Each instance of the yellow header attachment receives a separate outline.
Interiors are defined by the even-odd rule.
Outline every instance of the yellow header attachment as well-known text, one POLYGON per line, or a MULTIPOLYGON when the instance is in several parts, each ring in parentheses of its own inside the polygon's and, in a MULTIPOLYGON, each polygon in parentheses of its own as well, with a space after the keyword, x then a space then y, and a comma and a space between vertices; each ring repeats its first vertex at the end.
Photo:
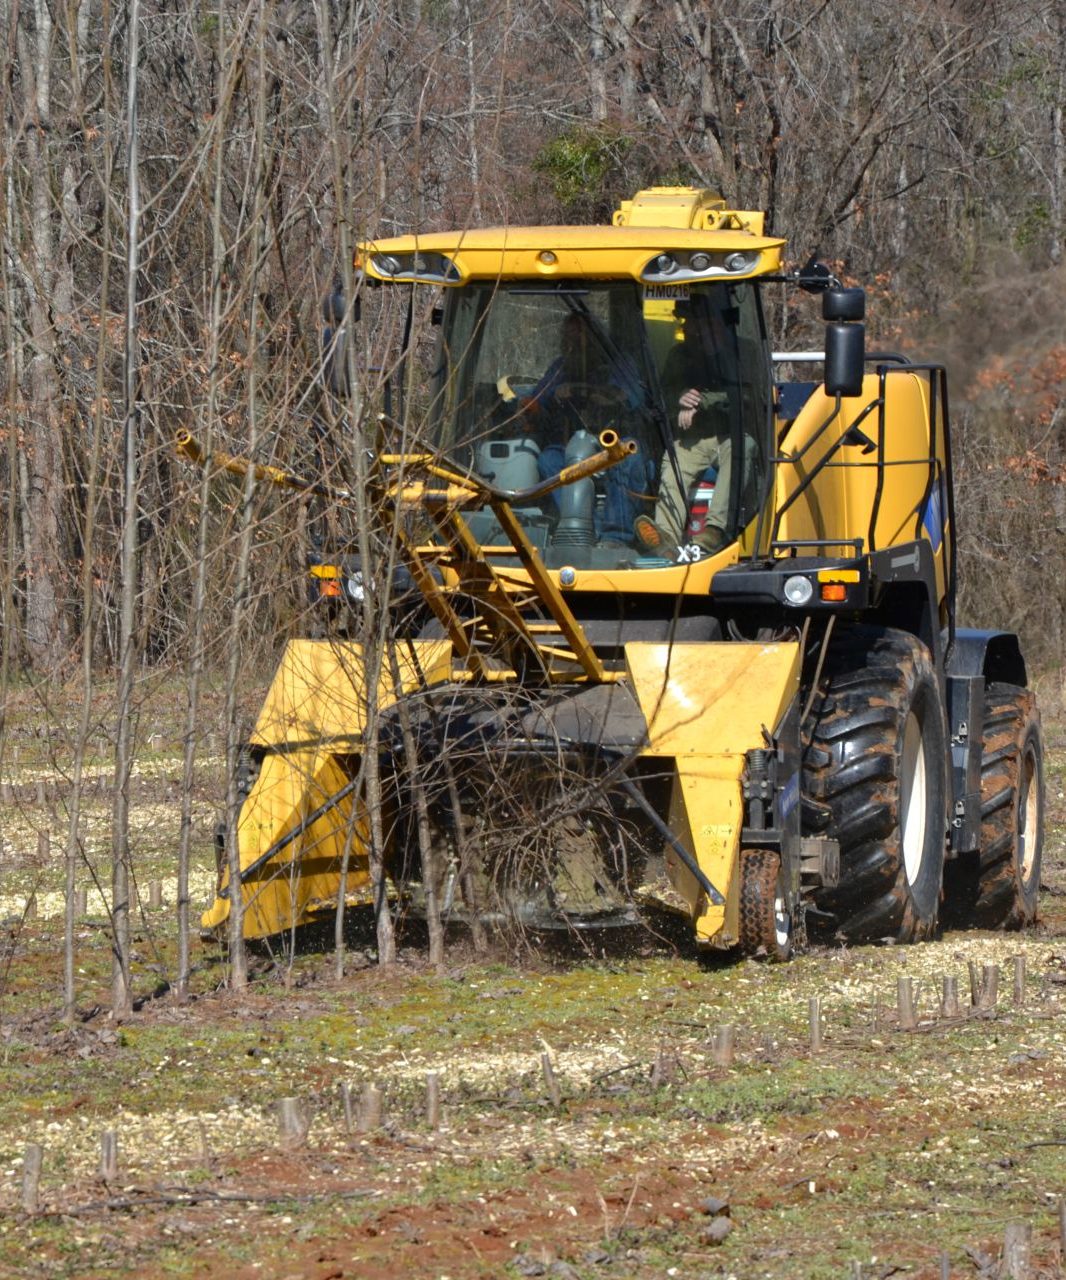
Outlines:
POLYGON ((648 188, 620 206, 610 226, 527 226, 484 228, 406 236, 362 243, 356 252, 355 265, 370 278, 385 282, 415 282, 457 287, 473 280, 580 278, 631 278, 648 285, 680 284, 769 274, 779 270, 784 240, 763 236, 764 214, 728 210, 722 198, 701 188, 648 188))

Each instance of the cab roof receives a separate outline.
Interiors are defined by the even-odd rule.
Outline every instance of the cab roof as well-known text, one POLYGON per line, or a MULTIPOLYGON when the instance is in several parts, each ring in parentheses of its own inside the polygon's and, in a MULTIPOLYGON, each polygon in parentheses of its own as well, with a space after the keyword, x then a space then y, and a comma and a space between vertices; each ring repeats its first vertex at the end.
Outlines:
POLYGON ((616 226, 522 226, 484 228, 403 236, 364 242, 356 252, 356 265, 370 277, 382 280, 421 278, 415 267, 416 256, 426 259, 433 255, 454 265, 455 278, 432 280, 436 283, 460 284, 467 281, 538 277, 546 279, 582 277, 646 279, 648 268, 661 254, 681 255, 688 261, 695 252, 723 259, 734 253, 754 254, 752 266, 737 276, 765 275, 780 269, 784 240, 737 229, 708 231, 679 228, 616 226), (380 269, 388 257, 401 262, 410 258, 411 271, 398 273, 380 269))
POLYGON ((473 280, 580 278, 626 279, 657 283, 738 278, 768 274, 780 269, 784 240, 763 235, 764 216, 761 212, 729 210, 721 196, 707 189, 687 187, 660 187, 643 190, 615 210, 612 225, 510 226, 436 232, 366 241, 357 248, 355 265, 373 279, 384 281, 423 281, 457 286, 473 280), (744 255, 743 266, 736 258, 726 267, 731 255, 744 255))

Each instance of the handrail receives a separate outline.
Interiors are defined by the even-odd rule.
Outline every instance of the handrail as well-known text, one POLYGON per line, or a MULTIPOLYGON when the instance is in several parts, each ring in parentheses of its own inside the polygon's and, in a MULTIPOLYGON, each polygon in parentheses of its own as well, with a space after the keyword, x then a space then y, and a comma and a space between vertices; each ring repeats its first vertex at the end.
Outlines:
POLYGON ((487 501, 500 501, 520 505, 530 504, 562 487, 604 471, 636 453, 638 448, 636 441, 620 439, 614 430, 606 429, 599 436, 601 450, 587 458, 562 468, 559 472, 527 488, 519 490, 500 489, 472 473, 459 472, 436 460, 430 455, 382 454, 380 460, 383 465, 404 465, 415 466, 438 478, 463 487, 487 501))
MULTIPOLYGON (((824 363, 826 352, 815 350, 793 352, 781 351, 771 352, 771 363, 824 363)), ((874 350, 865 352, 864 357, 864 363, 896 363, 902 365, 911 365, 910 359, 901 353, 874 350)))
POLYGON ((229 473, 241 476, 251 473, 257 479, 277 486, 328 497, 341 501, 349 501, 353 495, 349 490, 334 487, 318 481, 311 481, 276 466, 256 463, 251 460, 219 450, 207 451, 189 430, 183 428, 176 432, 174 441, 177 452, 193 463, 202 466, 210 463, 229 473))
MULTIPOLYGON (((597 683, 612 682, 618 674, 607 671, 555 582, 550 578, 511 505, 532 502, 565 485, 606 470, 636 452, 634 441, 622 441, 614 430, 605 430, 600 436, 601 451, 524 490, 504 491, 473 475, 459 473, 427 454, 381 454, 376 462, 403 470, 407 468, 445 483, 436 489, 421 479, 412 481, 376 474, 367 485, 379 500, 373 504, 374 518, 388 523, 398 540, 401 555, 422 595, 474 676, 488 680, 498 674, 476 643, 479 633, 501 648, 519 680, 539 678, 545 682, 579 679, 597 683), (458 579, 457 589, 482 605, 480 616, 472 622, 460 616, 452 602, 453 589, 446 589, 431 571, 424 551, 392 517, 396 509, 414 501, 424 505, 445 545, 430 550, 447 555, 448 566, 458 579), (472 505, 489 505, 531 583, 519 591, 489 560, 462 517, 461 510, 472 505), (539 643, 537 626, 526 615, 534 599, 544 607, 570 650, 539 643), (558 659, 572 667, 567 672, 554 665, 558 659), (535 655, 538 669, 532 671, 528 659, 535 655)), ((213 464, 238 476, 250 474, 269 483, 349 503, 352 493, 292 473, 220 451, 209 452, 184 428, 174 438, 179 454, 200 465, 213 464)))

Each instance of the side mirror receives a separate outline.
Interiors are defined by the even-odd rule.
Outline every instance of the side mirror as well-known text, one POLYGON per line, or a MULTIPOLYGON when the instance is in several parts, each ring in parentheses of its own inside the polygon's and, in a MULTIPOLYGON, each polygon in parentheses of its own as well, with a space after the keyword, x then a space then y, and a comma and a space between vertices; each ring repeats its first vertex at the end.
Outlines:
POLYGON ((863 323, 865 308, 865 292, 860 288, 832 288, 823 293, 823 318, 827 321, 825 347, 824 388, 828 396, 855 397, 862 393, 865 359, 865 327, 863 323))
POLYGON ((859 287, 849 288, 837 287, 828 289, 823 293, 822 300, 823 319, 828 322, 854 322, 863 320, 865 313, 865 291, 859 287))
POLYGON ((837 323, 826 325, 824 388, 828 396, 856 397, 862 393, 865 358, 865 328, 863 324, 847 323, 837 323))
POLYGON ((341 286, 338 282, 322 302, 322 313, 325 325, 322 335, 324 369, 327 386, 340 398, 348 393, 347 360, 347 333, 345 321, 349 318, 353 324, 358 321, 360 314, 360 297, 356 294, 351 311, 350 317, 346 317, 345 297, 341 286))
POLYGON ((337 397, 345 397, 348 392, 347 345, 347 330, 342 326, 339 330, 325 329, 323 335, 323 367, 327 386, 337 397))
POLYGON ((361 310, 361 300, 357 291, 353 304, 350 317, 346 317, 346 307, 342 285, 338 282, 331 291, 324 299, 322 305, 323 318, 328 328, 335 330, 349 319, 354 323, 359 321, 361 310))
POLYGON ((806 292, 814 294, 823 292, 831 287, 834 281, 831 271, 825 263, 821 262, 812 254, 805 265, 796 273, 795 278, 798 286, 806 292))

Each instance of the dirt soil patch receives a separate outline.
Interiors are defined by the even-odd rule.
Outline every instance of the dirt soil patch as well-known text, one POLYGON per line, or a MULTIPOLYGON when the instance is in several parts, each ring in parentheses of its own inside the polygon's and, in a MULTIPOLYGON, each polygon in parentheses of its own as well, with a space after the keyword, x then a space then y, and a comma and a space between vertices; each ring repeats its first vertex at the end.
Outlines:
MULTIPOLYGON (((455 939, 446 974, 432 973, 412 935, 391 973, 372 965, 372 934, 356 921, 347 977, 335 982, 328 952, 259 958, 251 990, 239 996, 224 989, 225 959, 197 940, 193 998, 180 1005, 167 990, 176 954, 169 908, 141 913, 136 944, 140 1011, 121 1025, 107 1017, 108 922, 91 912, 78 924, 79 1023, 68 1029, 59 1019, 61 917, 13 915, 4 928, 0 1009, 0 1276, 449 1277, 779 1278, 940 1277, 944 1254, 952 1275, 994 1276, 1008 1223, 1030 1227, 1034 1276, 1060 1276, 1059 1199, 1066 1191, 1066 750, 1053 725, 1048 775, 1049 818, 1040 926, 1022 936, 953 931, 926 945, 813 950, 787 965, 700 961, 683 948, 644 934, 593 955, 503 951, 487 959, 455 939), (22 1207, 23 1157, 30 1143, 44 1149, 38 1213, 22 1207), (998 965, 999 997, 992 1010, 970 1006, 970 971, 998 965), (364 1132, 352 1125, 367 1085, 383 1093, 382 1124, 364 1132), (918 1027, 901 1029, 895 1002, 899 977, 910 977, 917 995, 918 1027), (306 1133, 283 1142, 277 1107, 293 1098, 306 1133), (944 976, 956 976, 964 1007, 944 1017, 938 999, 944 976), (101 1139, 108 1130, 118 1138, 117 1173, 100 1177, 101 1139), (426 1124, 426 1082, 437 1076, 443 1105, 439 1127, 426 1124), (821 1000, 823 1045, 813 1054, 809 1038, 810 1000, 821 1000), (736 1050, 728 1063, 715 1051, 717 1029, 732 1025, 736 1050), (554 1099, 542 1066, 547 1056, 560 1092, 554 1099)), ((44 897, 63 867, 31 869, 44 897)), ((156 790, 143 793, 163 858, 156 790)), ((6 846, 37 858, 37 841, 14 833, 6 846)))

